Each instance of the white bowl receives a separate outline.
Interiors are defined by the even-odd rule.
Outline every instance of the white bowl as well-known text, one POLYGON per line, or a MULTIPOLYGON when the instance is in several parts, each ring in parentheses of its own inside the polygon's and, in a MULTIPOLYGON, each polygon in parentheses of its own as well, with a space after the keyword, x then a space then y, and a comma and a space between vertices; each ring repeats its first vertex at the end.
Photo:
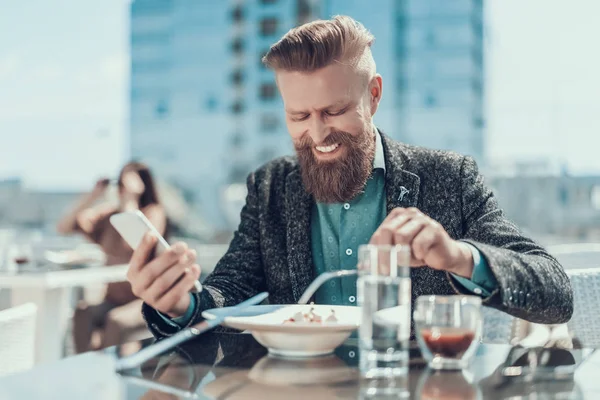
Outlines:
MULTIPOLYGON (((242 316, 224 318, 223 325, 236 329, 249 331, 260 344, 266 347, 271 354, 287 357, 312 357, 330 354, 350 336, 360 325, 361 313, 360 308, 352 306, 306 305, 250 306, 242 316), (308 323, 282 323, 298 312, 308 312, 312 306, 315 312, 325 318, 334 310, 338 322, 308 323)), ((226 313, 231 308, 222 308, 204 311, 203 316, 207 319, 212 319, 222 313, 226 313)))

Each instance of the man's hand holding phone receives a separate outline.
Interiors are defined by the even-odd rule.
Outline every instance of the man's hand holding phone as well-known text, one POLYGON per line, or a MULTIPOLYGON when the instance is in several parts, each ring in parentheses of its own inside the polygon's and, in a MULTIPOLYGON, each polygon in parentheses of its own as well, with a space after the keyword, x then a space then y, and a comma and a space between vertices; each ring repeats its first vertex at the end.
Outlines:
POLYGON ((135 250, 131 259, 127 277, 132 286, 133 293, 153 308, 172 317, 178 317, 184 314, 190 305, 190 291, 194 286, 200 275, 200 268, 196 261, 196 251, 189 248, 184 242, 178 242, 152 260, 158 237, 149 231, 144 237, 140 244, 135 250))

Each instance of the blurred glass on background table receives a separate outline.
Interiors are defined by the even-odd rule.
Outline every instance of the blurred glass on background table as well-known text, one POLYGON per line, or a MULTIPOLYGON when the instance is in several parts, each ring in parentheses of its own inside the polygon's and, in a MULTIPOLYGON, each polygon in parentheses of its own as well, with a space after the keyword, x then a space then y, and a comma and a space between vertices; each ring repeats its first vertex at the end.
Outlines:
POLYGON ((408 372, 411 304, 410 249, 406 246, 386 246, 364 245, 359 248, 357 268, 359 272, 357 284, 358 305, 362 308, 362 322, 359 330, 360 364, 361 375, 365 378, 385 378, 405 376, 408 372))

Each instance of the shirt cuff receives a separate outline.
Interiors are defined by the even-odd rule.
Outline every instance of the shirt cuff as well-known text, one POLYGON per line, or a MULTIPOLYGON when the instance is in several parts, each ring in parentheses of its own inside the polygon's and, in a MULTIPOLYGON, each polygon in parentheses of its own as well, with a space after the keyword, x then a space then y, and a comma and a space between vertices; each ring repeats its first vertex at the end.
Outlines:
POLYGON ((472 253, 474 263, 474 267, 471 279, 469 279, 452 274, 453 278, 467 290, 477 295, 485 297, 490 296, 493 291, 498 288, 498 283, 485 259, 477 248, 470 244, 465 242, 469 247, 472 253))
POLYGON ((194 311, 196 307, 196 300, 194 296, 190 292, 190 303, 184 315, 175 318, 171 318, 166 315, 162 313, 157 311, 157 313, 165 322, 174 327, 181 328, 185 327, 190 321, 193 315, 194 311))

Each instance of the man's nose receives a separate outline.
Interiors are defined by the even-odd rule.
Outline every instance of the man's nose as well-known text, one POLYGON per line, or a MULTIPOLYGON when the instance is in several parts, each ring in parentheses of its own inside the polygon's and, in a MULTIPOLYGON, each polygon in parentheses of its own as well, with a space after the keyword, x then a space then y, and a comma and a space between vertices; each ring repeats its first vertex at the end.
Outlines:
POLYGON ((310 136, 314 143, 319 144, 323 143, 323 142, 328 135, 329 134, 329 130, 327 126, 321 118, 312 118, 312 125, 310 129, 310 136))

